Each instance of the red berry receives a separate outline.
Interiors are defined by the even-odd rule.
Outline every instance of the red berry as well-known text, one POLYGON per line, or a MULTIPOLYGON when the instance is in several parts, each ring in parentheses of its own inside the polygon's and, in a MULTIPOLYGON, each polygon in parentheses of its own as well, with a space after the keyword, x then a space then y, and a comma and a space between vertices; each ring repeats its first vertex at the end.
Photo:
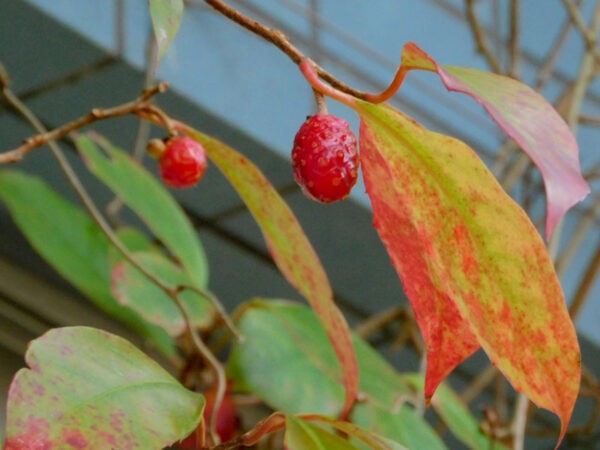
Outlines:
POLYGON ((307 119, 301 127, 295 137, 292 153, 292 161, 295 179, 309 197, 325 203, 333 202, 347 197, 357 180, 358 175, 359 159, 357 152, 356 138, 346 121, 329 114, 317 114, 307 119))
POLYGON ((176 188, 185 188, 193 186, 202 178, 207 166, 207 162, 204 147, 199 143, 193 139, 186 136, 177 136, 169 139, 166 143, 166 147, 159 157, 159 167, 161 176, 166 185, 176 188))

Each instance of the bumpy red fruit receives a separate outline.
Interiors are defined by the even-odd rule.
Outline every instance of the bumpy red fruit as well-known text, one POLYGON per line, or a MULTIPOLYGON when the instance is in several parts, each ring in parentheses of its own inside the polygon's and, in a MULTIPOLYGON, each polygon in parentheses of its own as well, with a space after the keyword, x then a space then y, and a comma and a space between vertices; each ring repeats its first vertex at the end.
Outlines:
POLYGON ((358 175, 359 161, 355 136, 346 121, 329 114, 317 114, 307 119, 301 127, 296 135, 292 152, 292 161, 295 179, 309 197, 325 203, 333 202, 347 197, 357 180, 358 175))
POLYGON ((166 147, 163 152, 159 157, 159 168, 161 176, 166 185, 176 188, 186 188, 195 185, 203 176, 207 166, 207 162, 204 147, 196 141, 186 136, 177 136, 169 139, 166 143, 166 147))

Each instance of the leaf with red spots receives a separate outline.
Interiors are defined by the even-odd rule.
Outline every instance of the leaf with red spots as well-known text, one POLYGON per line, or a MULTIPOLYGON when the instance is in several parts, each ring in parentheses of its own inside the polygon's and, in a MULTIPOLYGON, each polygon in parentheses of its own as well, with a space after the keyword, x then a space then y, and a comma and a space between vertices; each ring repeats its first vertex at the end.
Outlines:
POLYGON ((437 72, 448 90, 464 93, 472 97, 485 108, 492 118, 529 156, 539 169, 543 177, 548 201, 546 225, 546 236, 549 240, 556 225, 567 211, 576 203, 580 201, 590 192, 590 188, 582 176, 579 161, 577 142, 567 125, 554 109, 542 96, 526 85, 511 78, 476 69, 456 66, 440 65, 413 43, 409 43, 403 48, 402 65, 409 69, 419 69, 437 72))
POLYGON ((342 415, 348 412, 356 398, 358 387, 358 367, 347 323, 334 302, 333 295, 327 276, 315 252, 292 211, 258 168, 242 154, 213 138, 179 123, 178 128, 204 145, 208 156, 221 171, 238 193, 259 225, 275 263, 285 277, 308 301, 319 317, 341 364, 346 395, 342 415))
POLYGON ((16 375, 9 390, 7 413, 7 439, 4 450, 69 448, 78 449, 160 449, 186 437, 198 424, 202 416, 205 401, 201 395, 187 390, 161 367, 126 340, 103 331, 86 327, 70 327, 51 330, 41 337, 31 342, 25 358, 30 369, 21 369, 16 375))
POLYGON ((183 0, 149 0, 149 5, 151 18, 158 50, 155 64, 157 65, 164 54, 177 34, 182 20, 184 8, 183 0))
POLYGON ((535 403, 556 413, 562 421, 561 439, 566 430, 578 392, 580 377, 580 354, 576 334, 566 308, 561 287, 543 242, 527 215, 504 191, 474 152, 461 141, 429 131, 400 112, 388 106, 357 101, 355 108, 362 118, 360 134, 361 156, 366 187, 372 203, 375 225, 401 278, 426 343, 428 357, 424 395, 431 397, 438 385, 453 368, 481 346, 516 389, 522 391, 535 403))

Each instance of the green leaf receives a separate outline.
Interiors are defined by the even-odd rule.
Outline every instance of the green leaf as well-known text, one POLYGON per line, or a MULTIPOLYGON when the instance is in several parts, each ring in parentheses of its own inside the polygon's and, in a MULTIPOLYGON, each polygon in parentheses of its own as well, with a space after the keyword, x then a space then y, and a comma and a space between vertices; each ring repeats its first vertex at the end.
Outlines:
POLYGON ((290 450, 357 450, 359 449, 338 435, 296 417, 289 415, 286 418, 285 446, 290 450))
MULTIPOLYGON (((334 416, 338 415, 343 405, 340 368, 327 337, 314 312, 300 304, 278 300, 256 299, 242 307, 237 325, 245 340, 241 343, 237 343, 232 350, 229 363, 229 376, 238 384, 238 388, 252 392, 275 409, 290 413, 316 413, 334 416)), ((395 371, 381 356, 362 340, 355 337, 354 342, 361 376, 359 389, 368 402, 392 409, 397 400, 412 395, 410 390, 395 371)))
MULTIPOLYGON (((185 332, 186 324, 180 310, 169 295, 132 265, 123 259, 114 266, 112 272, 112 292, 119 302, 133 309, 142 317, 149 322, 161 326, 172 336, 178 336, 185 332)), ((178 286, 193 285, 192 281, 188 275, 164 256, 158 253, 142 252, 133 252, 136 261, 164 284, 173 289, 178 286)), ((188 313, 192 325, 200 329, 208 327, 214 321, 215 311, 209 300, 190 290, 186 290, 179 293, 179 298, 188 313)))
POLYGON ((470 68, 440 65, 414 43, 409 43, 403 48, 402 65, 410 69, 419 69, 437 72, 448 90, 464 93, 472 97, 485 108, 492 118, 529 156, 539 169, 543 177, 548 200, 546 228, 546 236, 549 240, 555 227, 565 213, 576 203, 582 200, 590 191, 589 185, 582 176, 579 161, 579 151, 575 137, 565 122, 548 102, 542 96, 526 85, 508 77, 470 68))
MULTIPOLYGON (((454 391, 446 384, 441 384, 432 399, 431 404, 438 414, 454 435, 470 449, 475 450, 484 449, 509 450, 499 442, 484 434, 480 429, 478 422, 454 391)), ((403 374, 403 378, 416 389, 422 392, 424 384, 422 375, 417 374, 403 374)))
POLYGON ((1 170, 0 175, 0 196, 8 207, 15 222, 35 250, 66 279, 83 293, 101 309, 126 323, 151 341, 163 352, 168 355, 174 355, 174 343, 164 330, 148 323, 131 310, 118 304, 110 292, 110 270, 108 260, 109 242, 96 223, 84 212, 64 199, 38 178, 11 170, 1 170))
POLYGON ((580 375, 580 352, 574 327, 568 313, 560 284, 542 239, 524 211, 506 194, 493 176, 473 151, 461 141, 429 131, 400 112, 388 106, 357 101, 355 106, 361 117, 361 160, 366 187, 372 203, 375 225, 397 270, 413 308, 427 347, 426 397, 431 397, 437 386, 455 366, 468 357, 481 345, 491 359, 515 387, 537 404, 556 413, 561 419, 563 437, 578 394, 580 375))
POLYGON ((104 183, 130 207, 177 259, 193 281, 194 286, 205 288, 208 281, 208 267, 205 254, 192 225, 180 206, 159 182, 154 177, 122 151, 99 136, 95 135, 94 139, 98 141, 109 157, 104 156, 94 141, 89 136, 81 135, 76 138, 75 142, 89 170, 104 183))
POLYGON ((396 407, 394 411, 389 410, 372 403, 359 403, 354 407, 351 417, 352 422, 361 427, 379 435, 384 436, 408 447, 414 449, 441 450, 447 449, 443 442, 431 427, 423 418, 416 414, 414 410, 405 404, 396 407))
MULTIPOLYGON (((142 252, 162 254, 163 253, 159 246, 150 240, 146 234, 136 228, 129 226, 124 226, 115 230, 115 234, 130 252, 142 252)), ((117 248, 111 246, 108 253, 109 262, 111 267, 125 259, 123 255, 117 248)))
POLYGON ((275 409, 290 413, 317 413, 335 416, 340 413, 344 397, 339 366, 327 337, 315 316, 309 309, 301 305, 282 301, 257 300, 242 306, 243 314, 237 322, 238 329, 244 337, 243 342, 236 344, 232 350, 229 363, 229 376, 237 383, 239 388, 252 392, 275 409))
MULTIPOLYGON (((127 262, 123 254, 111 246, 109 250, 109 258, 111 269, 111 292, 120 303, 135 311, 148 322, 155 324, 166 331, 172 336, 180 336, 185 330, 185 323, 180 311, 176 306, 172 298, 153 282, 127 262)), ((152 242, 145 234, 134 228, 125 227, 115 231, 118 237, 143 267, 171 289, 177 286, 193 286, 191 278, 164 255, 162 249, 152 242)), ((189 289, 179 293, 179 299, 186 308, 192 323, 198 328, 206 328, 214 321, 215 311, 211 301, 189 289)))
POLYGON ((182 20, 184 8, 183 0, 149 0, 150 13, 156 40, 158 47, 158 52, 156 64, 161 60, 171 43, 177 34, 182 20))
POLYGON ((176 127, 205 146, 209 157, 237 191, 260 227, 270 252, 278 268, 288 281, 305 297, 317 314, 330 340, 343 369, 343 382, 346 391, 343 414, 350 410, 356 398, 358 382, 358 369, 347 322, 333 301, 333 294, 325 272, 316 254, 293 213, 278 193, 255 165, 241 154, 219 141, 182 124, 178 123, 176 127))
POLYGON ((8 396, 6 448, 131 448, 160 449, 186 437, 196 428, 202 416, 204 401, 202 396, 187 390, 161 367, 124 339, 96 329, 85 327, 70 327, 51 330, 41 337, 31 342, 25 358, 30 369, 20 369, 11 385, 8 396))

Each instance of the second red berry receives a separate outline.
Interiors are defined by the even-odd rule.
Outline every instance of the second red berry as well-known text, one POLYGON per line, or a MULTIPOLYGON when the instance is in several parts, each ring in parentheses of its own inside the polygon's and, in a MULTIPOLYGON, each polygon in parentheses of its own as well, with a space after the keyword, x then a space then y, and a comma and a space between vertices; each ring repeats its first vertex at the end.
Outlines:
POLYGON ((329 114, 317 114, 307 119, 301 127, 295 137, 292 153, 292 161, 295 179, 309 197, 325 203, 333 202, 347 197, 357 180, 358 175, 359 161, 355 136, 346 121, 329 114))
POLYGON ((186 136, 176 136, 171 138, 166 142, 164 150, 159 156, 159 168, 161 176, 165 184, 175 188, 186 188, 195 185, 203 176, 207 166, 207 162, 204 147, 195 140, 186 136))

